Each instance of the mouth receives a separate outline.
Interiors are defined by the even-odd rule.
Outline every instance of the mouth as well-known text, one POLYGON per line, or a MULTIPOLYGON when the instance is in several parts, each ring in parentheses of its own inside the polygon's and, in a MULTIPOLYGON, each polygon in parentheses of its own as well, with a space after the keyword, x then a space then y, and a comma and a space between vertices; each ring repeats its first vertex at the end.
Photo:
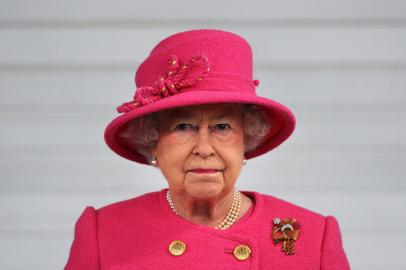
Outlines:
POLYGON ((200 174, 212 174, 217 173, 222 171, 222 170, 207 168, 198 168, 194 169, 187 171, 190 172, 200 174))

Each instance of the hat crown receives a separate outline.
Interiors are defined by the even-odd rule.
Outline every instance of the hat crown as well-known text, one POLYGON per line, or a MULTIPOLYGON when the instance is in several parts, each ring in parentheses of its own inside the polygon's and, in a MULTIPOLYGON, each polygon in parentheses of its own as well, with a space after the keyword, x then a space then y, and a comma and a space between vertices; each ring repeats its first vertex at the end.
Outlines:
POLYGON ((147 58, 139 67, 135 76, 135 82, 137 87, 149 86, 154 87, 159 78, 168 74, 169 68, 168 60, 175 54, 181 66, 186 63, 195 56, 202 56, 207 57, 210 70, 208 75, 198 86, 191 89, 184 89, 185 91, 192 90, 201 90, 250 91, 255 92, 255 84, 253 83, 252 60, 252 50, 248 42, 240 36, 226 31, 211 29, 200 29, 181 32, 170 36, 164 39, 154 47, 147 58), (245 87, 241 87, 241 84, 245 84, 245 87))

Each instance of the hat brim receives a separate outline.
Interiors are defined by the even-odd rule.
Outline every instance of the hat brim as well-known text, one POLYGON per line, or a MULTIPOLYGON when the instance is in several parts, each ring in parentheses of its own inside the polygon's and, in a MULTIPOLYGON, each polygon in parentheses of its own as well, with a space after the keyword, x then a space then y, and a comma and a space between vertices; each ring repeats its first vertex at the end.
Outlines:
POLYGON ((197 91, 190 91, 180 92, 174 95, 163 98, 153 103, 143 106, 137 108, 121 115, 112 120, 105 129, 104 138, 108 146, 117 154, 129 160, 144 164, 149 164, 144 156, 124 145, 117 136, 121 128, 128 122, 132 120, 149 114, 155 112, 173 108, 207 104, 235 103, 250 104, 255 104, 261 106, 271 122, 271 127, 268 133, 260 144, 255 149, 245 153, 245 158, 248 159, 261 155, 275 148, 288 138, 292 133, 295 127, 295 119, 294 115, 289 108, 271 99, 260 97, 253 94, 248 94, 243 92, 238 94, 230 91, 213 90, 197 91))

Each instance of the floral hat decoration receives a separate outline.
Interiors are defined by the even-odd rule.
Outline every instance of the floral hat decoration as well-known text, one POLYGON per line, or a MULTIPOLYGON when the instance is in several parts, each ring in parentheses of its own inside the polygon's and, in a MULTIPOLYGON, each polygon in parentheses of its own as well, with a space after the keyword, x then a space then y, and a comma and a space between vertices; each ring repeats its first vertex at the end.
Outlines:
POLYGON ((257 96, 255 90, 260 81, 253 79, 252 56, 252 50, 247 41, 237 34, 221 30, 211 29, 199 29, 176 33, 164 39, 156 45, 145 60, 140 65, 135 75, 136 90, 133 98, 117 107, 117 111, 120 115, 111 121, 106 128, 104 136, 107 145, 117 154, 127 159, 144 164, 149 164, 148 160, 138 151, 129 145, 119 134, 125 127, 127 123, 137 118, 159 111, 179 107, 207 104, 234 103, 255 104, 261 107, 271 125, 268 133, 256 148, 245 153, 245 158, 249 159, 263 154, 278 146, 290 136, 295 127, 295 118, 292 112, 285 106, 268 98, 257 96))

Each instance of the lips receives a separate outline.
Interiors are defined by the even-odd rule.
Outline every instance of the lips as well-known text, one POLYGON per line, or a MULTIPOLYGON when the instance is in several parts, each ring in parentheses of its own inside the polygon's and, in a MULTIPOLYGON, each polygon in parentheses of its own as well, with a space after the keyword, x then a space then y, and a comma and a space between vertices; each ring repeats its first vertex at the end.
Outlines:
POLYGON ((195 169, 189 170, 189 172, 198 173, 204 174, 207 173, 205 174, 210 173, 215 173, 221 171, 217 169, 205 168, 197 168, 195 169))

